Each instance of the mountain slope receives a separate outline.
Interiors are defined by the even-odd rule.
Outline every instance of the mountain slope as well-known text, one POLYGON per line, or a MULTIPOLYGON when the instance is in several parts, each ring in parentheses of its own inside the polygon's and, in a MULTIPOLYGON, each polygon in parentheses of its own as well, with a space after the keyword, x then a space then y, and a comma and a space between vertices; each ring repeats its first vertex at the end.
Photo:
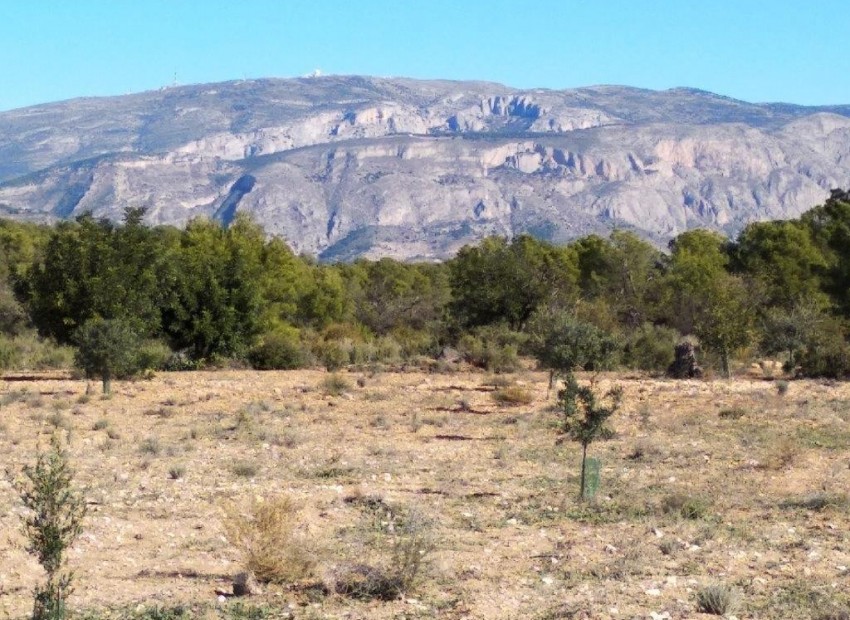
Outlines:
POLYGON ((288 80, 269 79, 179 87, 119 97, 72 100, 0 113, 0 215, 37 219, 68 218, 86 211, 118 219, 126 206, 147 206, 149 222, 181 224, 201 214, 228 222, 238 210, 248 212, 271 233, 283 236, 296 250, 334 259, 384 255, 406 258, 442 258, 484 235, 529 232, 557 242, 622 225, 660 243, 693 226, 707 226, 733 234, 752 220, 794 217, 824 199, 831 187, 850 185, 850 106, 808 107, 780 104, 751 104, 688 88, 657 92, 609 85, 563 91, 515 89, 488 83, 331 76, 288 80))

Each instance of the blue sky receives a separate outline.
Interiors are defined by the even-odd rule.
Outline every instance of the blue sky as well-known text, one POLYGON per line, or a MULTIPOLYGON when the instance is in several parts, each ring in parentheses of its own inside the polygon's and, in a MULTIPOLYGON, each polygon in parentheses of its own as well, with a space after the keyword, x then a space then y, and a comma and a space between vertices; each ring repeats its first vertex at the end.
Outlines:
POLYGON ((850 103, 850 59, 844 34, 850 21, 850 0, 678 0, 583 1, 559 0, 311 0, 0 0, 0 109, 89 95, 113 95, 152 89, 177 81, 182 84, 260 77, 293 77, 319 69, 325 73, 489 80, 519 87, 569 88, 597 84, 620 84, 657 89, 687 85, 750 101, 783 101, 805 104, 850 103))

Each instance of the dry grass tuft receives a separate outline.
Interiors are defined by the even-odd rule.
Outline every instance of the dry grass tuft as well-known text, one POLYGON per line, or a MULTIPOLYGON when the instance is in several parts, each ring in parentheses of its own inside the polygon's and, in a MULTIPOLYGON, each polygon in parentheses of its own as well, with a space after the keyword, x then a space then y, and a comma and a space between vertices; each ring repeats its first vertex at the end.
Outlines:
POLYGON ((225 506, 223 524, 228 541, 240 550, 245 569, 254 575, 258 581, 265 583, 292 583, 311 577, 315 568, 315 552, 298 533, 298 508, 290 498, 285 496, 277 496, 263 500, 254 500, 246 512, 232 504, 225 506))
POLYGON ((740 593, 735 589, 723 584, 714 584, 701 588, 697 593, 697 604, 698 610, 702 613, 717 615, 727 615, 735 613, 740 606, 740 593))

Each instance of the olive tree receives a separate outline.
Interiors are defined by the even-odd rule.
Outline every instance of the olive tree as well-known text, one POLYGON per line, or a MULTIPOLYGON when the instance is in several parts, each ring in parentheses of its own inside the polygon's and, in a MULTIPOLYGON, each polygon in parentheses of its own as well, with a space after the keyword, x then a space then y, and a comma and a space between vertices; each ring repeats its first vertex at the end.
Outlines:
POLYGON ((129 322, 122 319, 107 319, 95 318, 90 320, 77 330, 75 339, 78 347, 75 356, 75 364, 84 371, 88 378, 99 377, 102 381, 104 395, 111 393, 111 379, 130 376, 138 371, 138 353, 140 345, 140 338, 129 322))

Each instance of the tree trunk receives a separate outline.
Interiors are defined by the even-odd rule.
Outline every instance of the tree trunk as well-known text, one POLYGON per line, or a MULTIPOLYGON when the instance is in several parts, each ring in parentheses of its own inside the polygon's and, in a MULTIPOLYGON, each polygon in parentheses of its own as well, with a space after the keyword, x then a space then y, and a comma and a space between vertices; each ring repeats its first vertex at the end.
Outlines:
POLYGON ((721 353, 722 371, 725 378, 730 378, 729 361, 729 355, 727 347, 724 345, 721 349, 721 353))
POLYGON ((111 394, 111 377, 109 373, 105 373, 102 377, 102 385, 103 395, 107 395, 111 394))

